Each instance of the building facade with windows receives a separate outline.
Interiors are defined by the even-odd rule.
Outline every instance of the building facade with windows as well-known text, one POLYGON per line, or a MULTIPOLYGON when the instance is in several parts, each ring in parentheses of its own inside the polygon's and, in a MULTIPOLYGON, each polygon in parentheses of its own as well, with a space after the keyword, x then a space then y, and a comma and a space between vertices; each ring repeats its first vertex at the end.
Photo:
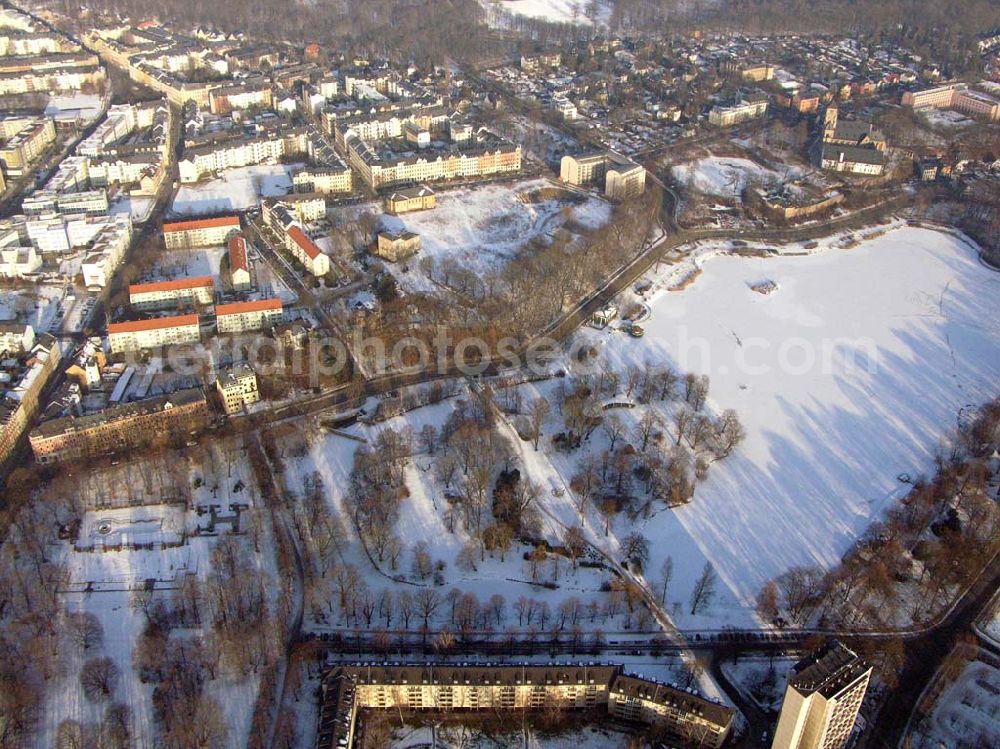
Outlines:
POLYGON ((156 348, 166 345, 174 345, 200 342, 199 316, 195 314, 157 318, 146 320, 108 324, 108 336, 112 353, 118 353, 156 348))
POLYGON ((224 216, 222 217, 176 222, 164 223, 163 228, 164 243, 167 249, 224 245, 230 233, 240 230, 240 220, 238 216, 224 216))
POLYGON ((217 328, 219 333, 238 333, 272 328, 281 323, 283 319, 283 308, 281 300, 276 298, 217 305, 215 309, 217 321, 217 328))
POLYGON ((135 308, 146 311, 198 305, 210 305, 214 300, 214 281, 212 275, 155 282, 129 285, 130 304, 135 308))

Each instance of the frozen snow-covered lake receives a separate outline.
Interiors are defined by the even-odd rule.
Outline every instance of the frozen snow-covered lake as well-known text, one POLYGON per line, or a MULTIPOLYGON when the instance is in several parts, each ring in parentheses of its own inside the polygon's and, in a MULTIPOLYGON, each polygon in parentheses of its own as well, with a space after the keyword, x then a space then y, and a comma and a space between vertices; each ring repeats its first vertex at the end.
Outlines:
MULTIPOLYGON (((706 558, 715 563, 721 582, 715 622, 751 623, 753 597, 765 581, 798 564, 833 565, 855 539, 908 489, 897 476, 930 474, 936 447, 956 425, 957 412, 996 396, 1000 369, 1000 275, 981 266, 973 249, 958 237, 932 230, 903 227, 848 250, 834 249, 802 257, 753 258, 720 255, 708 260, 699 279, 684 292, 662 292, 651 300, 652 314, 641 341, 610 331, 580 333, 604 345, 605 356, 618 364, 671 361, 680 369, 710 375, 712 409, 736 408, 748 432, 742 447, 713 469, 689 506, 652 517, 643 530, 653 543, 652 570, 667 553, 681 560, 675 585, 688 591, 706 558), (767 278, 779 286, 767 296, 748 287, 767 278)), ((682 615, 679 625, 710 626, 712 621, 686 621, 682 615)))

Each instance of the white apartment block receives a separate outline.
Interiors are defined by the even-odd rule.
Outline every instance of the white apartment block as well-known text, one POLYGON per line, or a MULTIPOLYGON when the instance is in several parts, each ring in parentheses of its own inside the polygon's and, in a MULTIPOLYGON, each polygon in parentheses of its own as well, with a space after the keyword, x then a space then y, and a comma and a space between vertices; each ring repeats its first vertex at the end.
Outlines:
POLYGON ((215 309, 218 333, 239 333, 272 328, 281 323, 283 316, 282 300, 275 298, 219 305, 215 309))
POLYGON ((126 214, 118 214, 110 217, 109 221, 97 235, 95 240, 81 266, 84 282, 87 287, 104 287, 121 262, 131 243, 132 233, 131 218, 126 214))
POLYGON ((709 120, 710 124, 721 127, 726 127, 738 124, 764 116, 768 108, 768 102, 766 98, 756 97, 751 100, 732 106, 716 106, 709 112, 709 120))
POLYGON ((592 185, 603 185, 605 195, 614 200, 623 200, 641 194, 645 188, 646 171, 644 167, 614 152, 608 151, 575 156, 571 155, 564 156, 560 163, 560 179, 568 184, 577 186, 592 185))
POLYGON ((118 353, 156 348, 166 345, 193 343, 200 341, 199 317, 195 314, 136 321, 108 324, 109 341, 112 353, 118 353))
POLYGON ((132 306, 143 311, 166 309, 184 306, 209 305, 214 302, 214 281, 211 275, 165 281, 129 285, 129 301, 132 306))
POLYGON ((277 162, 282 156, 292 153, 307 153, 309 145, 305 130, 297 132, 280 132, 248 138, 241 138, 187 149, 183 158, 179 163, 180 181, 185 182, 196 182, 204 175, 212 172, 269 162, 277 162))
POLYGON ((851 650, 834 640, 820 650, 796 664, 790 675, 771 749, 843 749, 848 746, 868 684, 872 669, 864 664, 851 650))
POLYGON ((0 323, 0 354, 19 354, 30 350, 35 342, 35 334, 32 325, 12 323, 0 323))
POLYGON ((306 233, 293 214, 284 203, 264 201, 262 205, 262 214, 265 221, 281 238, 286 249, 314 276, 325 276, 330 270, 329 256, 325 255, 306 233))
POLYGON ((232 415, 241 411, 260 400, 260 396, 256 376, 252 368, 245 363, 236 366, 232 370, 219 374, 215 384, 223 404, 224 410, 227 415, 232 415))
POLYGON ((163 234, 166 248, 170 249, 224 245, 230 233, 240 231, 240 220, 238 216, 225 216, 216 218, 167 223, 163 224, 163 234))
POLYGON ((352 191, 352 171, 345 166, 341 168, 307 168, 297 172, 293 176, 293 184, 296 190, 323 194, 348 193, 352 191))
POLYGON ((953 109, 966 115, 992 121, 1000 121, 1000 100, 981 92, 970 89, 965 83, 954 83, 917 92, 905 92, 900 103, 916 110, 931 108, 953 109))
POLYGON ((28 247, 7 247, 0 250, 0 277, 11 279, 16 278, 21 278, 27 275, 36 273, 42 268, 42 260, 33 246, 28 247))

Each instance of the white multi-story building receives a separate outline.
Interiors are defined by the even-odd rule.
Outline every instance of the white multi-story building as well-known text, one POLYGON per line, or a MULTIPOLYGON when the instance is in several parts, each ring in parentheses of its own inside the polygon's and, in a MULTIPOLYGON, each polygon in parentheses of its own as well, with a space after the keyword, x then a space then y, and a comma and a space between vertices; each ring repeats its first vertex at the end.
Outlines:
POLYGON ((0 277, 7 278, 20 278, 38 272, 42 266, 42 260, 33 246, 27 247, 7 247, 0 250, 0 277))
POLYGON ((772 749, 843 749, 848 746, 858 713, 864 698, 872 670, 862 662, 856 654, 834 639, 823 648, 796 664, 789 677, 778 723, 772 744, 772 749))
POLYGON ((285 247, 313 276, 324 276, 330 271, 330 260, 309 237, 301 225, 290 210, 282 202, 273 203, 264 201, 262 214, 267 224, 280 236, 285 247))
POLYGON ((199 316, 195 314, 136 321, 108 324, 109 341, 112 353, 118 353, 156 348, 166 345, 192 343, 200 341, 199 316))
POLYGON ((0 323, 0 354, 20 354, 30 350, 35 341, 35 333, 31 325, 20 323, 0 323))
POLYGON ((146 311, 198 305, 210 305, 214 300, 214 281, 212 275, 148 283, 129 285, 129 296, 130 304, 138 309, 146 311))
POLYGON ((248 365, 243 363, 236 366, 231 370, 219 374, 215 384, 222 400, 225 413, 231 415, 239 412, 260 400, 260 396, 255 371, 248 365))
POLYGON ((352 189, 352 171, 344 165, 339 167, 306 168, 297 172, 293 175, 293 184, 296 190, 306 192, 313 192, 325 194, 338 193, 349 193, 352 189))
POLYGON ((283 308, 281 300, 276 298, 267 299, 218 305, 215 310, 217 321, 217 328, 219 333, 238 333, 273 328, 283 320, 283 308))
POLYGON ((117 214, 110 217, 108 222, 98 234, 81 266, 84 282, 87 287, 104 287, 124 257, 131 243, 132 223, 128 214, 117 214))
POLYGON ((721 127, 727 127, 765 116, 768 108, 767 98, 763 96, 755 96, 738 104, 731 106, 716 106, 709 112, 709 120, 710 124, 721 127))
POLYGON ((223 245, 231 233, 240 231, 240 220, 238 216, 226 216, 215 218, 166 223, 162 226, 165 245, 168 249, 223 245))

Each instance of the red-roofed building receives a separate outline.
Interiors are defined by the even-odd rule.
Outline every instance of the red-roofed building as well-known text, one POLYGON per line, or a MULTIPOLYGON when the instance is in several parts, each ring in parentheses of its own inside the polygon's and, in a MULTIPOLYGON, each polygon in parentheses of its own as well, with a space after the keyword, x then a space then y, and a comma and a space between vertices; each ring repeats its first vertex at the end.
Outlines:
POLYGON ((246 238, 241 234, 236 234, 229 238, 228 253, 230 280, 233 291, 247 291, 251 286, 250 268, 246 238))
POLYGON ((240 230, 240 220, 238 216, 226 216, 222 217, 176 222, 164 223, 163 230, 165 245, 168 249, 191 247, 223 245, 230 233, 240 230))
POLYGON ((136 321, 108 324, 109 341, 113 353, 155 348, 171 344, 191 343, 200 341, 199 315, 191 314, 136 321))
POLYGON ((320 249, 305 233, 298 224, 292 224, 288 229, 286 235, 286 248, 315 276, 324 276, 329 272, 330 268, 329 258, 320 249))
POLYGON ((220 305, 216 306, 217 327, 219 333, 235 333, 272 328, 280 323, 283 318, 282 300, 275 298, 261 300, 220 305))
POLYGON ((211 275, 151 283, 135 284, 129 285, 129 294, 130 304, 140 310, 155 310, 195 304, 208 305, 213 302, 214 281, 211 275))

